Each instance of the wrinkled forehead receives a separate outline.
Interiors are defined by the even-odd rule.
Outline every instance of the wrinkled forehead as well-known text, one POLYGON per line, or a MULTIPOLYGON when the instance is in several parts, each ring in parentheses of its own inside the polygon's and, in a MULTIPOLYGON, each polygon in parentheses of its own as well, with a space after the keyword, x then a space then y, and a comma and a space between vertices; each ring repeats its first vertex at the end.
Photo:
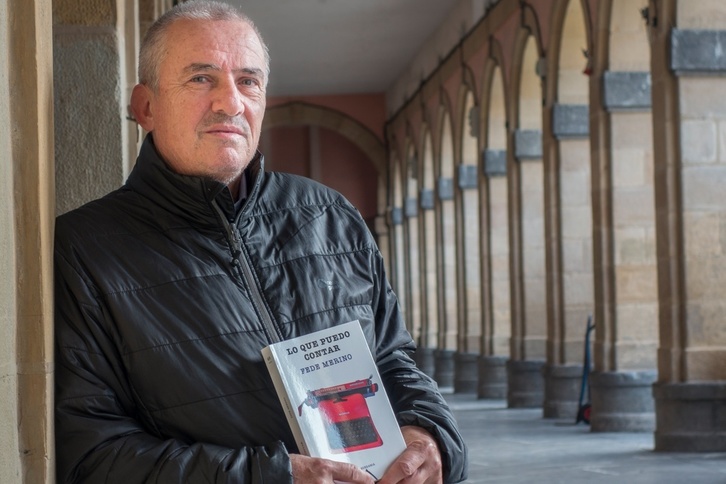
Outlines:
POLYGON ((268 71, 267 61, 263 45, 253 26, 242 20, 192 20, 180 19, 169 28, 165 41, 164 56, 162 63, 162 71, 169 70, 175 71, 181 69, 192 63, 207 63, 227 66, 231 69, 240 69, 247 68, 268 71))

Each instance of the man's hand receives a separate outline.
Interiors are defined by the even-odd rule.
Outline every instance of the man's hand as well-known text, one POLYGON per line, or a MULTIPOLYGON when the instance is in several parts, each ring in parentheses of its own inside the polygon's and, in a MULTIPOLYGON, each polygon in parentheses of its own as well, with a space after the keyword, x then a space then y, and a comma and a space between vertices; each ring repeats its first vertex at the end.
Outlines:
POLYGON ((292 468, 293 482, 301 484, 331 484, 336 483, 359 484, 374 484, 374 478, 353 464, 337 462, 325 459, 309 457, 297 454, 290 454, 290 459, 292 468))
POLYGON ((442 468, 440 451, 436 442, 429 432, 419 427, 413 426, 404 426, 401 430, 407 445, 406 450, 392 463, 387 471, 378 482, 378 484, 442 484, 442 468))

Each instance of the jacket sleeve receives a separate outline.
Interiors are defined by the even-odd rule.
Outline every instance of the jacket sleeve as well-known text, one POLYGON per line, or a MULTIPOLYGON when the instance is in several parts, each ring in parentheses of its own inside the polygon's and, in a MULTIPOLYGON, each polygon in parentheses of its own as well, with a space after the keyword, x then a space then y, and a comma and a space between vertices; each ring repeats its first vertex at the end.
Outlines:
POLYGON ((373 308, 376 316, 377 349, 377 362, 383 382, 400 425, 414 425, 424 428, 434 436, 442 453, 443 479, 445 483, 457 483, 466 479, 468 462, 467 448, 460 434, 454 417, 436 384, 431 378, 417 368, 414 362, 408 355, 415 347, 410 335, 406 329, 400 311, 398 301, 386 278, 381 255, 376 251, 374 263, 374 270, 378 286, 373 308))
POLYGON ((289 457, 282 443, 278 441, 263 447, 226 448, 206 443, 164 439, 140 423, 132 392, 112 338, 102 323, 107 315, 81 276, 56 252, 55 263, 56 383, 56 427, 57 479, 58 483, 161 483, 166 484, 195 482, 218 483, 292 483, 289 457))

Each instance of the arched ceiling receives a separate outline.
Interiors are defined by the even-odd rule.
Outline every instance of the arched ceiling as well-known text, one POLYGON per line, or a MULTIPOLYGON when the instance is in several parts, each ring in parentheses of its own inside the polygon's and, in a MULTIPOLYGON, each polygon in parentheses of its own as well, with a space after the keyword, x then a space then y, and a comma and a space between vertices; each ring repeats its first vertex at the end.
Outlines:
POLYGON ((239 7, 256 23, 271 51, 271 79, 267 95, 274 96, 322 95, 385 92, 400 75, 460 0, 224 0, 239 7))

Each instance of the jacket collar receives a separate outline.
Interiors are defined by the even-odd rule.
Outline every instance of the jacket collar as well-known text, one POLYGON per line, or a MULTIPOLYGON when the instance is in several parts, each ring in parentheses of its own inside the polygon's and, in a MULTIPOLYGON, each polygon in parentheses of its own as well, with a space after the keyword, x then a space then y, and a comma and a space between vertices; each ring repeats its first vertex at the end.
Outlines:
MULTIPOLYGON (((126 183, 127 187, 149 199, 152 204, 165 211, 184 218, 197 225, 218 225, 217 216, 212 204, 215 200, 230 222, 235 218, 234 201, 227 186, 223 183, 203 177, 184 175, 172 171, 160 157, 155 147, 152 135, 148 134, 144 141, 135 165, 126 183)), ((246 169, 246 177, 248 198, 243 211, 247 210, 257 196, 263 174, 264 158, 258 151, 246 169)))

